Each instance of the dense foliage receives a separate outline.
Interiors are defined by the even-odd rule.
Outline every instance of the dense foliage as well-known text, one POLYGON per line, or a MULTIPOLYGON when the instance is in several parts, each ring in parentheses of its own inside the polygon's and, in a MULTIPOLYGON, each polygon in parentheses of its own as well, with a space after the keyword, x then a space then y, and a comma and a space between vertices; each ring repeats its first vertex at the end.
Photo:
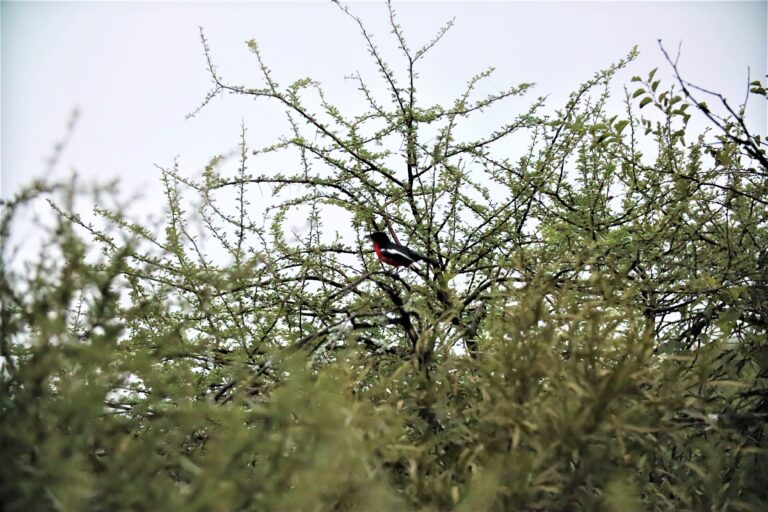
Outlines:
MULTIPOLYGON (((349 116, 328 102, 319 83, 305 78, 283 87, 268 69, 255 42, 249 43, 265 79, 260 87, 232 85, 219 76, 206 40, 202 39, 214 86, 203 103, 223 92, 281 104, 292 131, 269 148, 250 149, 244 128, 239 159, 214 158, 198 180, 175 168, 163 170, 167 214, 160 229, 140 224, 119 209, 95 208, 93 222, 76 211, 77 186, 37 183, 3 205, 1 285, 0 501, 4 510, 686 510, 759 510, 768 497, 765 423, 768 416, 768 173, 764 136, 749 133, 742 108, 683 80, 670 60, 677 82, 663 85, 654 72, 631 80, 622 112, 610 112, 606 105, 616 71, 631 65, 635 52, 578 87, 563 107, 549 113, 541 97, 494 131, 464 141, 456 128, 478 113, 530 92, 526 83, 478 99, 475 91, 491 69, 470 79, 463 94, 450 106, 432 105, 417 92, 417 66, 450 25, 420 50, 410 48, 391 11, 393 33, 406 62, 405 70, 391 69, 358 18, 341 8, 359 27, 390 96, 378 98, 363 78, 357 83, 369 109, 349 116), (58 214, 39 259, 25 267, 12 263, 8 243, 18 211, 45 197, 58 214), (365 235, 375 229, 388 231, 442 264, 393 272, 376 261, 365 235), (295 172, 280 175, 259 165, 273 153, 296 158, 295 172), (705 118, 711 127, 703 134, 691 134, 690 117, 705 118), (291 233, 295 218, 306 219, 306 229, 291 233), (260 206, 253 198, 271 195, 272 203, 260 206)), ((752 101, 766 101, 764 85, 751 83, 752 101)))

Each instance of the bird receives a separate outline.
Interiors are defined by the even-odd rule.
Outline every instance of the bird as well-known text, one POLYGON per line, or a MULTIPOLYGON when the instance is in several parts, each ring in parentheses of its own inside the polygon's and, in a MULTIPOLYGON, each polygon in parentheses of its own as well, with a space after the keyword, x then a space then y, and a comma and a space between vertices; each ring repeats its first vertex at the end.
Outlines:
POLYGON ((413 264, 419 261, 424 261, 431 265, 439 268, 439 264, 437 260, 418 253, 407 247, 391 241, 386 233, 380 231, 376 231, 366 236, 374 242, 374 248, 378 258, 381 262, 397 267, 409 267, 413 264))

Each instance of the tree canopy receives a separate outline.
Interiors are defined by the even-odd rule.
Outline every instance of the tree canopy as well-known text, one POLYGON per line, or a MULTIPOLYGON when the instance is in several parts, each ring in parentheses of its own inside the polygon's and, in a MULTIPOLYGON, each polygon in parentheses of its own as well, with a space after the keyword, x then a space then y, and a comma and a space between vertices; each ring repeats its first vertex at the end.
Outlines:
MULTIPOLYGON (((353 115, 329 103, 321 85, 309 77, 279 84, 254 40, 247 43, 263 76, 260 85, 235 85, 219 74, 208 41, 200 34, 213 85, 199 109, 220 93, 282 106, 291 130, 268 147, 252 149, 244 126, 236 158, 214 157, 200 177, 174 167, 162 170, 166 214, 160 228, 135 221, 128 209, 95 207, 91 221, 76 210, 76 199, 86 190, 75 183, 37 182, 3 205, 1 282, 0 500, 8 510, 450 510, 760 510, 767 499, 768 467, 764 430, 768 413, 768 170, 765 135, 749 131, 745 107, 685 80, 662 46, 675 80, 665 85, 652 69, 619 88, 614 79, 618 71, 632 66, 636 50, 577 86, 564 105, 551 107, 524 82, 484 96, 476 92, 492 68, 468 79, 463 93, 448 105, 436 105, 418 92, 418 66, 451 27, 449 22, 422 48, 411 47, 390 4, 392 40, 404 57, 405 67, 391 67, 354 11, 338 6, 358 27, 388 95, 376 95, 368 77, 356 76, 356 88, 369 108, 353 115), (25 266, 13 264, 8 242, 19 211, 42 199, 58 214, 38 258, 25 266), (396 271, 378 262, 366 234, 379 230, 440 262, 396 271), (513 98, 528 105, 497 128, 465 140, 457 128, 483 111, 500 108, 513 98), (276 154, 296 162, 291 173, 279 173, 262 164, 276 154), (702 134, 688 128, 693 115, 709 123, 702 134), (610 94, 624 98, 621 112, 608 109, 610 94), (307 228, 290 228, 297 217, 307 228)), ((765 84, 749 83, 751 101, 766 101, 765 84)))

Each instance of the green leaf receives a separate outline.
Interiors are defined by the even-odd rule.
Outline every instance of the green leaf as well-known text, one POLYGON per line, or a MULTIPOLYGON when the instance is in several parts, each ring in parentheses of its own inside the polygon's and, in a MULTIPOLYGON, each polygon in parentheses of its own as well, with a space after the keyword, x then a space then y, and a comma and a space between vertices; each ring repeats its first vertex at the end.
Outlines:
POLYGON ((629 124, 629 120, 624 119, 626 120, 622 120, 618 121, 615 125, 615 128, 616 132, 620 134, 625 127, 629 124))
POLYGON ((632 98, 635 98, 645 93, 646 92, 645 89, 641 88, 639 88, 632 94, 632 98))
POLYGON ((642 99, 639 105, 640 108, 642 108, 653 101, 652 98, 648 97, 646 97, 642 99))
POLYGON ((732 286, 726 289, 726 291, 732 300, 738 300, 741 295, 748 289, 744 286, 732 286))
POLYGON ((651 81, 653 78, 658 68, 653 68, 649 73, 648 77, 648 81, 651 81))

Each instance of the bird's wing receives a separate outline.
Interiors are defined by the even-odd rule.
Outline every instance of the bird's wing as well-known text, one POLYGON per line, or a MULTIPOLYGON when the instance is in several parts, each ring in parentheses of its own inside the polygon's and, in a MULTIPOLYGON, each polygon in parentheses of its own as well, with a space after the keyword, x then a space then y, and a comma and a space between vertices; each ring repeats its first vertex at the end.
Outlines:
POLYGON ((416 261, 421 260, 425 261, 434 266, 439 267, 439 263, 434 259, 421 254, 407 247, 403 247, 409 254, 410 258, 416 260, 416 261))
POLYGON ((418 261, 421 258, 418 254, 408 248, 407 247, 395 244, 392 244, 381 248, 381 252, 385 255, 392 257, 399 258, 410 262, 411 263, 418 261))

